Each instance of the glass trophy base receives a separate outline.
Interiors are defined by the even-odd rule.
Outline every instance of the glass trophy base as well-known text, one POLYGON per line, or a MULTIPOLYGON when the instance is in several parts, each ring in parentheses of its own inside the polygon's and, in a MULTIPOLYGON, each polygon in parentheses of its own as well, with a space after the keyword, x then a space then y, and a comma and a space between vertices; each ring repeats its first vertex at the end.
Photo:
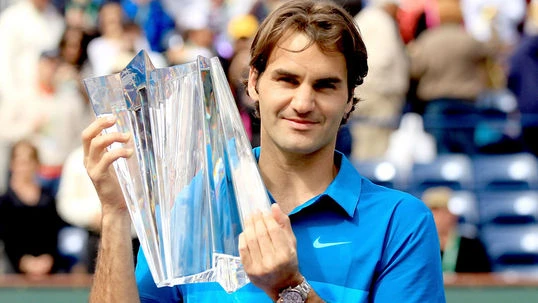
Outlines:
POLYGON ((220 284, 227 293, 231 293, 242 287, 250 282, 247 275, 243 269, 241 262, 240 257, 231 256, 225 254, 215 253, 213 254, 214 260, 213 259, 214 265, 211 269, 198 274, 165 280, 157 283, 157 287, 168 287, 180 284, 201 283, 210 281, 214 281, 220 284))

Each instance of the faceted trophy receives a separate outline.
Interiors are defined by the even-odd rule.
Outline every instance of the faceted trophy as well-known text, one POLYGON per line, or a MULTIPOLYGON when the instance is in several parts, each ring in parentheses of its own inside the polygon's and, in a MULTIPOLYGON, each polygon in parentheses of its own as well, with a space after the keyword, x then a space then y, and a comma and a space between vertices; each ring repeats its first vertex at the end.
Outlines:
MULTIPOLYGON (((218 59, 198 57, 197 61, 155 70, 145 51, 140 51, 121 73, 87 79, 83 81, 97 117, 115 115, 117 123, 104 132, 131 133, 133 139, 129 143, 135 152, 129 159, 120 158, 113 164, 137 234, 154 280, 158 287, 200 282, 217 282, 228 292, 232 292, 250 282, 239 261, 238 240, 244 220, 255 212, 270 212, 270 203, 225 74, 218 59)), ((121 143, 107 147, 112 149, 121 143)))

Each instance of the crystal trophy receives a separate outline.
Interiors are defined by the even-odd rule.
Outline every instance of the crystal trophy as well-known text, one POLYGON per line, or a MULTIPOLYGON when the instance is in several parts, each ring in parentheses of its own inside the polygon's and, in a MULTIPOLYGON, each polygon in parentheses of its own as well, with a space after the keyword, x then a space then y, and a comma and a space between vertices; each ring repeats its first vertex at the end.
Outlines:
POLYGON ((243 221, 255 212, 270 212, 270 203, 237 108, 219 59, 199 57, 196 61, 170 67, 155 69, 145 51, 140 51, 121 73, 85 79, 84 83, 97 117, 111 115, 118 117, 116 124, 104 132, 119 131, 133 134, 132 147, 135 153, 131 158, 114 161, 114 167, 137 234, 154 280, 158 287, 201 282, 218 282, 226 292, 233 292, 249 282, 240 262, 238 247, 238 237, 242 230, 243 221))

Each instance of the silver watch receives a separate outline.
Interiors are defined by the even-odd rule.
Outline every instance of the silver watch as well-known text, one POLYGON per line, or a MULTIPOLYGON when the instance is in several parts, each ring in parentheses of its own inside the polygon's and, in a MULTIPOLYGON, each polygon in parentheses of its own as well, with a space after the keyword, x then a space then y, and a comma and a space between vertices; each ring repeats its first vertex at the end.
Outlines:
POLYGON ((279 297, 278 303, 304 303, 306 300, 311 289, 311 287, 304 277, 303 280, 300 284, 295 287, 289 287, 280 292, 279 297))

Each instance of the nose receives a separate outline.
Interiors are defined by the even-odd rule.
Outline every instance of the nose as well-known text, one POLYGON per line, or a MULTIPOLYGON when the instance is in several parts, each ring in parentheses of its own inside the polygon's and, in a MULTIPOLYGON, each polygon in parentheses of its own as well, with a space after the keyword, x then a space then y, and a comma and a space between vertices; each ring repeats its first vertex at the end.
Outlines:
POLYGON ((315 106, 315 93, 312 87, 305 84, 301 84, 297 89, 294 95, 291 103, 291 107, 298 113, 302 114, 307 113, 313 110, 315 106))

